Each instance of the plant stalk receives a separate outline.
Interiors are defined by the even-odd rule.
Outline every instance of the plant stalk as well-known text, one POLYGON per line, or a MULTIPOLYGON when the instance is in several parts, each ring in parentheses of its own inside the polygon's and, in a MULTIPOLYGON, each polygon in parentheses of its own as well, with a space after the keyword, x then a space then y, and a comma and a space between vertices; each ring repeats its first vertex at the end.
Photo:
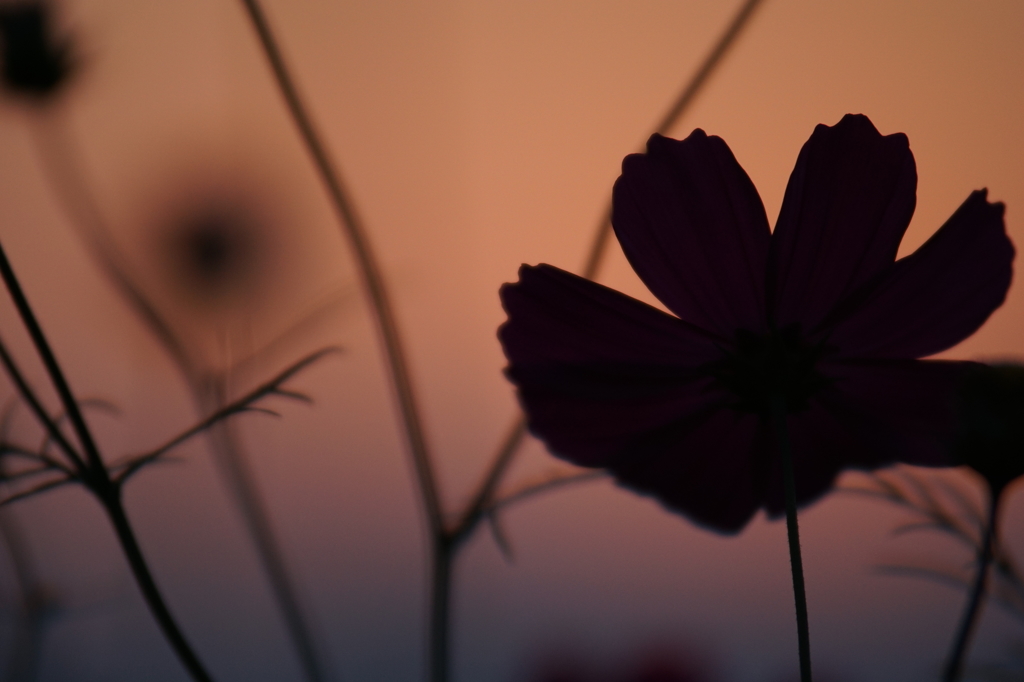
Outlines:
POLYGON ((961 678, 968 648, 983 608, 989 569, 993 557, 997 528, 997 519, 1002 490, 991 490, 988 521, 978 554, 978 569, 965 612, 962 617, 943 676, 944 682, 956 682, 961 678))
POLYGON ((287 107, 324 183, 345 234, 354 253, 384 348, 395 394, 398 401, 407 441, 412 457, 431 535, 438 538, 444 531, 443 514, 431 461, 425 439, 400 336, 384 280, 365 231, 340 175, 317 131, 286 64, 274 35, 258 0, 242 0, 255 29, 287 107))
MULTIPOLYGON (((110 235, 105 219, 85 180, 84 167, 73 138, 61 123, 58 112, 47 112, 46 127, 38 126, 35 131, 39 152, 52 183, 68 214, 77 224, 91 253, 113 284, 160 342, 178 367, 192 391, 200 418, 223 407, 226 402, 222 381, 219 376, 211 389, 186 347, 167 321, 136 284, 110 235)), ((227 425, 215 425, 209 435, 221 475, 232 492, 253 542, 300 663, 309 682, 323 682, 327 677, 326 668, 317 654, 313 628, 304 615, 298 593, 289 575, 282 551, 270 524, 269 514, 248 467, 245 451, 239 446, 227 425)))
POLYGON ((208 434, 218 463, 224 477, 232 488, 237 502, 241 508, 243 520, 254 543, 279 608, 285 620, 286 627, 307 679, 311 682, 324 682, 326 676, 314 645, 314 636, 301 607, 300 599, 290 575, 283 551, 277 541, 268 512, 258 491, 257 484, 244 450, 238 445, 230 423, 221 422, 212 426, 208 434))
POLYGON ((114 527, 133 574, 150 610, 173 649, 195 682, 213 682, 211 678, 194 652, 170 612, 151 574, 125 513, 119 491, 115 488, 111 487, 109 492, 101 497, 101 501, 114 527))
POLYGON ((447 682, 449 674, 450 650, 450 600, 452 563, 455 556, 456 545, 448 536, 436 539, 433 552, 433 563, 431 575, 431 605, 429 666, 431 682, 447 682))
POLYGON ((787 530, 797 625, 801 682, 812 682, 807 605, 797 515, 796 491, 794 467, 787 422, 787 408, 785 398, 777 397, 772 402, 772 419, 783 469, 784 490, 787 530))
MULTIPOLYGON (((97 446, 61 368, 45 336, 3 249, 0 244, 0 274, 64 407, 86 456, 82 471, 82 481, 103 505, 112 521, 125 554, 146 600, 169 642, 196 682, 212 682, 176 624, 156 586, 129 524, 122 505, 119 486, 112 481, 97 446)), ((39 417, 48 428, 52 423, 44 412, 39 417)))

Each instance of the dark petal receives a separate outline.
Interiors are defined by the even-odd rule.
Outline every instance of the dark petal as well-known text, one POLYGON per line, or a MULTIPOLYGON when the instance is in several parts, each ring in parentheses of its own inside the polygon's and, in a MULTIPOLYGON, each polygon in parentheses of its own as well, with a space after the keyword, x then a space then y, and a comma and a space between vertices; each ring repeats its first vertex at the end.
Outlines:
MULTIPOLYGON (((789 421, 799 504, 806 505, 827 492, 840 471, 850 468, 873 469, 897 462, 929 466, 949 466, 952 462, 951 448, 955 427, 953 393, 961 375, 974 363, 906 360, 868 360, 864 361, 823 363, 821 370, 834 382, 816 396, 808 410, 790 416, 789 421)), ((766 496, 766 507, 771 515, 784 514, 780 469, 777 464, 773 468, 766 496)))
POLYGON ((613 191, 613 226, 631 266, 655 295, 680 318, 731 340, 737 329, 765 330, 764 277, 770 233, 763 205, 751 181, 735 159, 725 142, 698 129, 682 142, 655 135, 648 142, 647 153, 627 156, 613 191))
POLYGON ((655 497, 669 509, 681 513, 697 523, 716 531, 729 534, 739 532, 762 505, 765 479, 764 463, 769 461, 772 444, 768 431, 756 415, 726 409, 713 410, 648 433, 636 441, 608 466, 619 483, 635 491, 655 497))
POLYGON ((974 192, 932 238, 913 254, 897 262, 853 313, 840 320, 830 335, 830 341, 844 356, 865 357, 916 358, 937 353, 954 345, 972 334, 1004 300, 1011 281, 1014 248, 1005 232, 1002 203, 987 203, 986 190, 974 192))
POLYGON ((790 179, 771 244, 767 280, 769 313, 779 329, 798 323, 805 332, 811 335, 841 302, 883 272, 894 261, 901 240, 915 209, 916 167, 905 134, 882 136, 863 115, 847 115, 834 127, 819 125, 802 149, 790 179))
POLYGON ((711 381, 703 367, 720 357, 719 349, 705 333, 644 303, 552 266, 521 267, 519 283, 502 286, 501 297, 510 319, 499 329, 499 336, 510 364, 505 372, 516 385, 532 431, 558 455, 583 466, 604 466, 644 433, 706 409, 711 400, 725 401, 726 395, 712 396, 707 391, 711 381))

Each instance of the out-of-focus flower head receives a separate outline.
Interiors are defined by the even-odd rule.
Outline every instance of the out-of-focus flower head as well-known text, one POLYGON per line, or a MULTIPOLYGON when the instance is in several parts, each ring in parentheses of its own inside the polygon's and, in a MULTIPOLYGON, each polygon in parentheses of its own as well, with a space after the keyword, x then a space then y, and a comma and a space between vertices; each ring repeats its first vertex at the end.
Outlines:
POLYGON ((958 429, 955 449, 957 462, 969 466, 986 479, 994 494, 1000 493, 1009 483, 1024 475, 1024 366, 1017 363, 1002 363, 989 365, 979 365, 966 374, 961 381, 957 393, 958 429))
POLYGON ((645 153, 627 156, 613 192, 613 227, 627 257, 639 277, 675 316, 549 265, 521 267, 519 283, 503 285, 500 295, 509 318, 498 332, 531 429, 557 455, 581 466, 608 468, 621 484, 655 498, 699 523, 722 532, 738 532, 760 507, 775 517, 784 511, 781 463, 769 414, 784 407, 793 449, 797 503, 806 505, 824 494, 844 467, 874 468, 896 461, 925 465, 948 465, 953 419, 952 395, 958 378, 971 364, 918 360, 954 345, 974 332, 1003 301, 1011 279, 1014 250, 1004 230, 1002 204, 987 202, 985 190, 974 192, 924 246, 906 258, 894 260, 916 204, 916 166, 905 134, 882 136, 865 116, 847 115, 834 127, 819 125, 798 156, 773 233, 759 195, 723 140, 696 130, 683 142, 653 135, 645 153))
POLYGON ((163 265, 169 278, 179 290, 202 305, 216 304, 231 298, 242 296, 258 284, 259 262, 263 254, 262 234, 240 208, 227 203, 207 202, 188 207, 188 211, 175 218, 163 236, 166 244, 163 265))
POLYGON ((706 662, 691 654, 674 648, 660 647, 643 651, 622 664, 597 666, 580 658, 555 658, 542 665, 539 673, 530 678, 536 682, 712 682, 720 679, 706 662))
POLYGON ((237 315, 247 317, 260 308, 273 288, 283 286, 281 269, 287 257, 287 235, 274 189, 231 169, 216 173, 208 167, 200 167, 179 180, 173 180, 144 207, 146 211, 142 258, 150 272, 142 275, 156 295, 158 303, 184 318, 182 322, 203 326, 211 322, 221 323, 237 315))
POLYGON ((6 88, 14 93, 40 98, 53 94, 68 78, 71 72, 70 50, 67 42, 59 40, 54 33, 49 6, 41 1, 31 1, 0 5, 0 38, 3 56, 2 71, 3 82, 6 88))

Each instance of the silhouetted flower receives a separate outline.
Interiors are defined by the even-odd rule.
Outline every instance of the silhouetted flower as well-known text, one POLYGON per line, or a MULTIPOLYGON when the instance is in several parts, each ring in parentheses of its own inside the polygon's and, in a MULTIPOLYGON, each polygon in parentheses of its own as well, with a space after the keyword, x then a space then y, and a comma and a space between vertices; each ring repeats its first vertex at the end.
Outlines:
POLYGON ((549 265, 521 267, 519 283, 503 285, 501 296, 510 320, 498 331, 531 429, 558 455, 584 467, 607 467, 624 486, 653 495, 669 507, 721 532, 737 532, 762 507, 775 516, 784 509, 780 463, 767 414, 784 400, 793 449, 798 503, 807 504, 826 492, 843 467, 872 468, 895 461, 929 465, 947 464, 952 427, 952 390, 967 363, 916 360, 950 347, 974 332, 1003 301, 1011 279, 1014 250, 1005 233, 1002 205, 987 202, 985 190, 974 192, 935 235, 914 254, 895 262, 896 252, 915 207, 916 167, 905 135, 881 136, 866 117, 849 115, 834 127, 818 126, 800 153, 773 234, 757 191, 724 142, 697 129, 684 142, 653 135, 646 153, 627 156, 614 190, 613 225, 624 252, 640 278, 677 317, 549 265))
POLYGON ((996 497, 1012 481, 1024 475, 1024 365, 1003 363, 991 365, 980 365, 965 374, 958 387, 957 396, 958 428, 956 442, 956 461, 972 468, 985 478, 996 497))
POLYGON ((6 87, 14 92, 36 96, 48 95, 55 91, 70 73, 69 51, 66 44, 58 42, 53 34, 48 7, 41 2, 28 2, 0 6, 0 36, 3 52, 3 80, 6 87))

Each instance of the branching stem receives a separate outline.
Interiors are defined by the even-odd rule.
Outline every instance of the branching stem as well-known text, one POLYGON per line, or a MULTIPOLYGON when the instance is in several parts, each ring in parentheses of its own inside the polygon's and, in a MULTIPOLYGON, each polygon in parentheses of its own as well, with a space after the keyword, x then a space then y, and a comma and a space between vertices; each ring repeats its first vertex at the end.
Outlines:
POLYGON ((997 520, 1002 489, 990 491, 989 517, 978 555, 977 572, 966 609, 961 620, 945 670, 943 678, 944 682, 957 682, 961 677, 968 648, 984 604, 989 569, 993 556, 997 530, 997 520))
POLYGON ((195 682, 213 682, 211 678, 190 646, 169 610, 151 574, 123 508, 119 490, 112 488, 110 493, 102 498, 101 502, 113 524, 119 540, 137 583, 153 615, 171 646, 195 682))
MULTIPOLYGON (((454 528, 447 528, 431 460, 425 439, 401 340, 383 278, 372 252, 368 238, 339 173, 313 123, 258 0, 242 0, 289 111, 326 187, 345 234, 353 250, 377 325, 402 418, 406 440, 412 457, 430 536, 431 569, 430 670, 432 682, 446 682, 448 672, 448 618, 452 562, 459 547, 481 521, 526 432, 525 418, 521 416, 516 419, 476 492, 454 528)), ((659 124, 656 132, 668 132, 688 108, 736 39, 762 0, 744 0, 737 13, 659 124)), ((603 214, 584 268, 584 277, 593 278, 603 257, 610 232, 610 209, 603 214)))
MULTIPOLYGON (((130 526, 122 505, 120 485, 112 481, 98 448, 60 366, 40 326, 1 245, 0 247, 0 274, 57 392, 85 454, 84 462, 64 438, 55 422, 42 408, 10 356, 4 348, 3 357, 4 365, 32 407, 47 432, 67 450, 69 456, 81 469, 81 480, 103 505, 114 526, 123 550, 146 600, 169 642, 190 674, 196 682, 213 682, 185 639, 165 603, 153 579, 130 526)), ((32 493, 63 484, 71 479, 64 479, 44 484, 32 493)))

